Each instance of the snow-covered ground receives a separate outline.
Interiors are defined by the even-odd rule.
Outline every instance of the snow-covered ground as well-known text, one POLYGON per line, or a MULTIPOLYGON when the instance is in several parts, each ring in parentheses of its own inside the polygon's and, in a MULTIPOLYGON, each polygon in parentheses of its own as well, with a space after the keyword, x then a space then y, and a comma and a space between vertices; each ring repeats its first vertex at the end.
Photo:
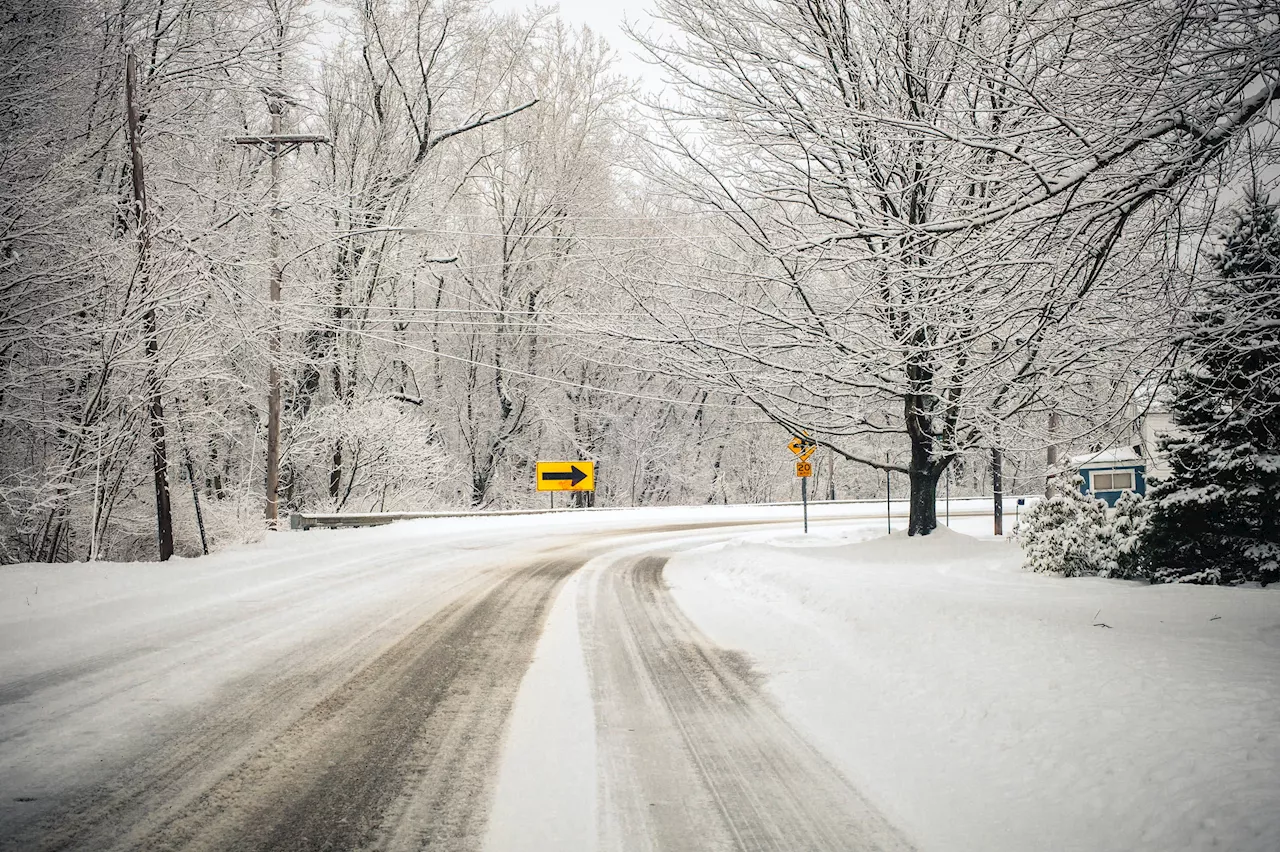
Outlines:
MULTIPOLYGON (((98 642, 100 630, 128 631, 180 609, 236 603, 250 593, 268 593, 274 585, 307 577, 309 573, 330 574, 365 562, 372 556, 414 552, 432 544, 445 557, 486 544, 517 547, 540 536, 630 529, 663 524, 771 521, 801 522, 799 505, 750 506, 661 507, 503 516, 451 517, 401 522, 376 529, 289 531, 270 534, 260 543, 235 547, 203 558, 174 558, 171 562, 36 564, 0 565, 0 675, 12 675, 43 666, 58 647, 85 640, 98 642)), ((839 503, 810 503, 810 519, 853 516, 884 519, 883 502, 839 503)), ((990 499, 953 500, 955 511, 988 511, 990 499)), ((906 503, 893 501, 893 529, 905 528, 906 503)))
POLYGON ((883 504, 811 506, 812 533, 801 535, 797 506, 669 508, 405 522, 374 530, 282 532, 255 546, 169 564, 22 565, 0 570, 0 721, 21 733, 0 756, 0 776, 24 779, 13 795, 32 796, 101 759, 123 758, 181 723, 186 714, 265 671, 296 664, 336 671, 379 650, 433 610, 430 596, 479 571, 589 533, 605 549, 560 590, 509 723, 487 843, 490 850, 593 849, 608 802, 595 798, 600 767, 591 730, 600 722, 582 655, 598 638, 586 630, 590 585, 643 553, 676 553, 664 571, 677 603, 713 642, 747 653, 785 716, 924 852, 1030 852, 1034 850, 1280 850, 1280 589, 1168 587, 1094 579, 1068 579, 1023 573, 1016 544, 991 537, 987 500, 954 501, 953 528, 924 539, 884 535, 883 504))
MULTIPOLYGON (((1097 579, 1066 579, 1023 572, 1015 543, 975 538, 945 528, 925 539, 885 536, 864 524, 802 536, 759 532, 680 554, 668 564, 666 575, 681 606, 715 642, 747 652, 768 677, 767 687, 788 715, 922 850, 990 852, 1041 850, 1222 850, 1274 852, 1280 848, 1280 589, 1161 586, 1097 579)), ((989 520, 964 519, 953 526, 989 537, 989 520)))
MULTIPOLYGON (((290 661, 350 653, 356 637, 373 650, 423 614, 417 603, 468 573, 527 558, 529 553, 575 535, 642 530, 655 526, 763 520, 799 525, 800 507, 763 505, 751 507, 681 507, 407 521, 379 528, 272 533, 263 541, 200 558, 131 563, 24 564, 0 566, 0 728, 16 733, 10 750, 0 749, 0 794, 21 775, 24 795, 98 763, 150 744, 162 726, 264 671, 277 671, 290 661)), ((883 513, 883 504, 813 506, 812 516, 883 513)))

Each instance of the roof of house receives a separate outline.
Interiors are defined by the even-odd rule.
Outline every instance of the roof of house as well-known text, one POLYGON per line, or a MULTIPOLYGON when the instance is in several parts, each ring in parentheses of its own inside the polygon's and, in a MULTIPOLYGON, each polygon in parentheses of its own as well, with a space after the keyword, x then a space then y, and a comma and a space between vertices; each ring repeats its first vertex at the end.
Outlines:
POLYGON ((1088 468, 1117 465, 1130 466, 1137 464, 1145 464, 1146 460, 1143 455, 1130 446, 1123 446, 1110 448, 1090 453, 1073 456, 1068 460, 1069 466, 1075 468, 1088 468))

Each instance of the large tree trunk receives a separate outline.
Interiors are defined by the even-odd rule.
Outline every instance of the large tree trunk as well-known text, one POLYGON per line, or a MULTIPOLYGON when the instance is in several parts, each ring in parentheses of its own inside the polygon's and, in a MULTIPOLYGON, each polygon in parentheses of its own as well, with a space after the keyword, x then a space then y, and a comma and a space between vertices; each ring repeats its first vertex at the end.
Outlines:
POLYGON ((929 447, 922 442, 913 440, 911 461, 909 471, 910 492, 909 501, 910 512, 908 534, 912 536, 919 535, 929 535, 937 527, 936 512, 936 498, 937 484, 950 459, 940 462, 931 459, 929 447))
POLYGON ((340 507, 338 500, 340 495, 343 475, 343 447, 341 439, 335 439, 332 449, 331 462, 328 484, 329 495, 336 509, 340 507))
MULTIPOLYGON (((936 529, 936 492, 939 479, 954 456, 953 442, 946 439, 954 434, 955 417, 954 410, 935 418, 938 399, 926 392, 908 395, 904 401, 904 420, 911 447, 911 455, 908 470, 910 486, 909 505, 909 536, 928 535, 936 529), (948 450, 945 455, 935 452, 940 446, 948 450)), ((907 370, 913 384, 926 390, 932 381, 934 372, 932 366, 925 359, 914 359, 907 370)))
POLYGON ((1003 478, 1002 474, 1003 458, 1002 452, 999 447, 993 447, 991 460, 993 495, 994 535, 1003 536, 1003 478))

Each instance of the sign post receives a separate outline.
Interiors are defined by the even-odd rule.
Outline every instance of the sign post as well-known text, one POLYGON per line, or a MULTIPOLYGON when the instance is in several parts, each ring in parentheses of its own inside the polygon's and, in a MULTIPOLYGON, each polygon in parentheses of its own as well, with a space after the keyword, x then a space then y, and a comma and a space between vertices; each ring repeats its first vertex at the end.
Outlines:
POLYGON ((801 481, 801 485, 804 527, 804 531, 807 535, 808 528, 807 515, 807 486, 808 478, 812 476, 813 472, 813 468, 812 463, 806 460, 798 460, 796 463, 796 475, 801 481))
POLYGON ((803 531, 806 535, 808 526, 807 521, 807 478, 801 478, 801 484, 803 511, 803 531))
POLYGON ((813 474, 813 465, 809 460, 816 450, 816 442, 806 434, 802 436, 795 436, 786 446, 797 456, 795 474, 801 481, 801 487, 803 514, 803 526, 806 535, 808 530, 807 507, 807 481, 813 474))
POLYGON ((891 473, 888 466, 890 462, 890 454, 886 450, 886 520, 888 533, 892 534, 891 517, 891 473))
POLYGON ((946 470, 946 524, 949 528, 950 522, 950 495, 951 473, 951 468, 949 464, 946 470))

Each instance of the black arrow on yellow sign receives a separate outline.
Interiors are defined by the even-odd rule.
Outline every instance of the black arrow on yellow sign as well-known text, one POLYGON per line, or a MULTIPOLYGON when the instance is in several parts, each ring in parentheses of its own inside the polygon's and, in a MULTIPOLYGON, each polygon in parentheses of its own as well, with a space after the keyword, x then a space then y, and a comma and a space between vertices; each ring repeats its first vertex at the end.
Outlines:
POLYGON ((572 464, 569 471, 545 471, 540 474, 543 481, 560 481, 569 480, 572 486, 576 486, 586 478, 587 474, 572 464))

